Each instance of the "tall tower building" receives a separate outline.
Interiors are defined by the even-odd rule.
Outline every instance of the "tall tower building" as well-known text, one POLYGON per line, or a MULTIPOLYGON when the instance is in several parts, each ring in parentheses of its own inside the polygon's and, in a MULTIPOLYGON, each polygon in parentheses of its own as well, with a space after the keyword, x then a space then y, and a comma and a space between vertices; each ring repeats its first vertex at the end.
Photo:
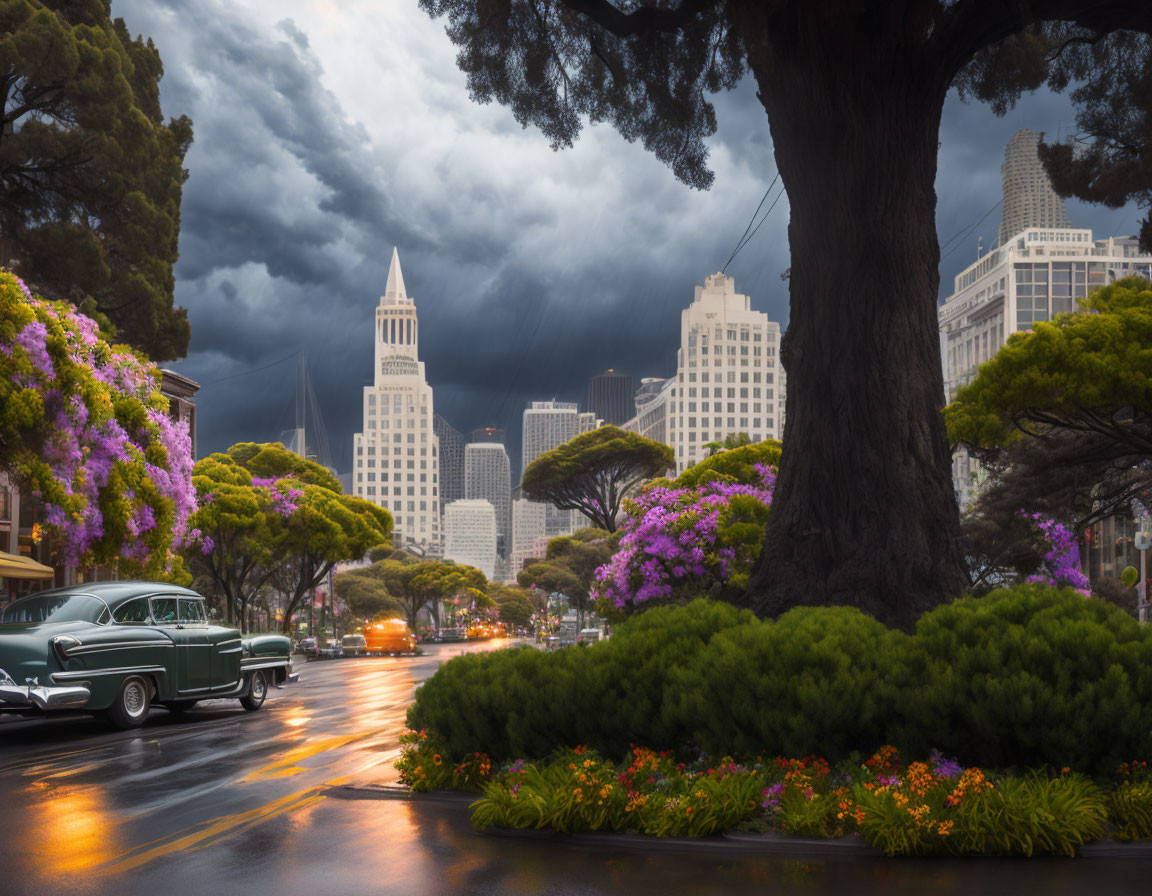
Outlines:
POLYGON ((585 409, 608 424, 620 426, 634 416, 636 409, 634 398, 634 381, 632 376, 610 369, 601 374, 590 378, 588 386, 588 395, 585 409))
POLYGON ((480 569, 489 580, 495 580, 497 562, 496 550, 497 534, 495 512, 491 504, 484 500, 470 500, 464 499, 447 505, 444 518, 445 530, 444 558, 480 569))
POLYGON ((437 413, 433 418, 433 430, 439 441, 440 497, 441 513, 447 504, 465 498, 464 481, 464 437, 444 417, 437 413))
POLYGON ((433 394, 425 375, 424 363, 418 359, 418 321, 414 301, 406 292, 397 252, 394 248, 384 294, 375 312, 374 384, 363 389, 363 431, 354 435, 354 493, 390 510, 394 520, 393 543, 398 547, 413 545, 431 553, 439 553, 441 546, 441 514, 439 492, 439 448, 433 425, 433 394))
POLYGON ((780 327, 763 313, 751 310, 749 297, 735 292, 733 279, 718 273, 706 278, 704 287, 696 286, 694 302, 682 312, 682 341, 678 356, 678 371, 668 399, 667 426, 670 446, 674 447, 678 473, 707 456, 706 444, 745 432, 753 441, 781 438, 784 425, 786 377, 779 360, 780 327))
POLYGON ((465 446, 465 498, 469 500, 478 499, 487 500, 494 508, 498 535, 497 552, 505 558, 510 550, 511 530, 510 506, 511 502, 510 461, 503 444, 492 442, 475 442, 465 446))
POLYGON ((1042 133, 1023 128, 1013 136, 1007 145, 1002 171, 1003 196, 1002 217, 998 235, 998 245, 1002 246, 1022 232, 1031 228, 1070 228, 1070 224, 1063 201, 1053 189, 1049 178, 1039 158, 1038 147, 1042 133))
MULTIPOLYGON (((579 412, 576 403, 545 401, 532 403, 525 411, 523 417, 522 459, 521 475, 542 454, 555 448, 582 433, 597 428, 598 422, 593 412, 579 412)), ((551 537, 572 533, 579 524, 579 515, 548 505, 546 534, 551 537)))

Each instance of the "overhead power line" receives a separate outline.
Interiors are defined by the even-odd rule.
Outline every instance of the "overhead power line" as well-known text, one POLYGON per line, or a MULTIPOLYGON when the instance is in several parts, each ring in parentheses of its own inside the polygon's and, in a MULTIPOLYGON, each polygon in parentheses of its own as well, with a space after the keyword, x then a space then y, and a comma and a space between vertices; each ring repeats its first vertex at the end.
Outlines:
POLYGON ((942 255, 940 260, 941 262, 964 244, 964 240, 981 224, 1001 205, 1003 200, 1001 198, 990 208, 986 211, 982 217, 973 224, 956 233, 940 247, 942 251, 950 245, 953 247, 942 255), (959 242, 955 241, 959 238, 959 242))
MULTIPOLYGON (((779 172, 778 172, 768 187, 748 223, 736 246, 721 270, 723 272, 755 232, 753 225, 760 211, 779 178, 779 172)), ((775 205, 775 200, 769 210, 775 205)), ((779 196, 776 197, 778 202, 779 196)), ((764 223, 762 219, 760 223, 764 223)), ((759 225, 755 227, 758 229, 759 225)))

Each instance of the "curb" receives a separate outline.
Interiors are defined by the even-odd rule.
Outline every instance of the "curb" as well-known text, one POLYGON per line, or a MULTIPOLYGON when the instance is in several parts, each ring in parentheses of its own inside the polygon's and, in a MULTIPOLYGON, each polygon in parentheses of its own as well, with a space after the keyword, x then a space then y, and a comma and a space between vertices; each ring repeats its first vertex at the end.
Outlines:
MULTIPOLYGON (((758 834, 735 831, 700 838, 660 838, 641 834, 592 832, 565 834, 551 830, 488 828, 476 833, 482 836, 515 839, 558 841, 581 846, 663 852, 671 851, 739 855, 763 855, 793 858, 813 858, 875 861, 888 858, 879 850, 850 835, 834 839, 794 838, 775 832, 758 834)), ((328 797, 349 800, 396 800, 432 802, 468 808, 479 795, 447 790, 417 794, 401 784, 348 784, 328 788, 328 797)), ((1102 839, 1085 845, 1077 849, 1077 857, 1088 859, 1152 859, 1152 840, 1124 843, 1102 839)), ((973 856, 949 856, 948 859, 982 859, 1003 857, 973 856)), ((892 862, 906 857, 891 857, 892 862)))

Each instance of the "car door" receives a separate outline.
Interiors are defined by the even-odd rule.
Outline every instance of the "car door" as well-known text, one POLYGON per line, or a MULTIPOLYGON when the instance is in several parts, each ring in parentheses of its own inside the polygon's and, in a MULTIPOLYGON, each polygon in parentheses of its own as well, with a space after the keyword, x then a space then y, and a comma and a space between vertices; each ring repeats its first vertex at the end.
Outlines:
POLYGON ((199 690, 210 686, 211 672, 211 658, 208 648, 206 626, 202 624, 188 624, 181 616, 181 598, 175 595, 160 595, 150 598, 151 616, 156 627, 163 629, 174 643, 176 657, 175 680, 177 692, 185 692, 199 690))

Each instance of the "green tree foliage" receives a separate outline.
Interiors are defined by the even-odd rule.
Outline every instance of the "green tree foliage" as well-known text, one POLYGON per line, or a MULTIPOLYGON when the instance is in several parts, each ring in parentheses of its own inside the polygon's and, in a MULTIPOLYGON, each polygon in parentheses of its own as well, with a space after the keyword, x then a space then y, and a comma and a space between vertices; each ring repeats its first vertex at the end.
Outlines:
POLYGON ((1010 335, 1007 344, 989 361, 982 365, 976 378, 958 391, 956 400, 944 410, 951 441, 998 447, 1025 436, 1035 437, 1053 430, 1089 434, 1146 457, 1152 455, 1152 284, 1135 276, 1102 288, 1083 302, 1087 313, 1060 315, 1050 322, 1036 322, 1031 332, 1010 335))
POLYGON ((760 464, 774 468, 779 466, 781 455, 781 442, 774 440, 766 440, 720 451, 688 468, 670 484, 675 488, 696 488, 707 482, 730 482, 748 485, 759 484, 761 479, 755 465, 760 464))
POLYGON ((1147 0, 1031 0, 1027 5, 993 0, 887 2, 883 0, 772 0, 744 4, 722 0, 656 0, 619 5, 605 0, 503 0, 420 0, 429 15, 443 17, 474 100, 503 103, 521 124, 537 126, 556 148, 572 145, 586 121, 611 123, 627 140, 638 140, 687 185, 704 189, 712 183, 705 140, 717 129, 711 94, 734 87, 750 72, 772 129, 774 162, 790 204, 790 324, 780 355, 788 374, 788 433, 761 563, 744 598, 760 615, 775 616, 799 604, 852 604, 881 619, 909 627, 921 612, 953 598, 965 585, 963 557, 939 399, 943 391, 936 331, 939 244, 935 232, 935 181, 942 109, 951 88, 987 101, 1002 115, 1022 92, 1046 83, 1058 90, 1096 76, 1108 97, 1073 91, 1076 103, 1099 111, 1101 141, 1147 163, 1146 130, 1124 124, 1130 108, 1148 108, 1146 37, 1151 27, 1147 0), (1077 51, 1095 46, 1099 53, 1073 65, 1077 51), (834 259, 821 249, 830 243, 840 247, 834 259), (871 253, 878 240, 891 251, 871 253))
POLYGON ((669 446, 610 425, 606 425, 583 434, 540 456, 524 471, 521 486, 524 495, 533 500, 549 503, 559 508, 582 512, 596 526, 609 532, 615 531, 616 519, 625 497, 634 486, 675 466, 674 453, 669 446))
POLYGON ((494 602, 500 621, 508 625, 519 628, 526 628, 530 626, 538 609, 542 609, 544 603, 542 596, 534 602, 532 590, 490 581, 487 587, 487 595, 494 602))
POLYGON ((726 604, 699 600, 685 607, 658 607, 618 625, 611 640, 583 649, 546 653, 529 649, 453 658, 421 687, 407 717, 410 727, 432 731, 454 759, 483 750, 496 760, 539 757, 581 743, 618 759, 641 741, 656 749, 723 754, 822 755, 835 762, 892 742, 906 755, 923 756, 935 747, 966 765, 1071 767, 1088 773, 1113 774, 1119 764, 1152 751, 1152 632, 1107 603, 1071 590, 1025 585, 955 602, 925 614, 912 635, 889 629, 850 608, 799 608, 773 621, 761 621, 726 604))
POLYGON ((545 595, 557 592, 566 595, 582 621, 592 605, 591 593, 596 570, 610 559, 615 550, 615 540, 605 531, 592 528, 578 530, 575 534, 552 539, 548 544, 545 558, 541 561, 529 564, 517 576, 518 583, 525 588, 532 588, 545 595))
POLYGON ((747 433, 742 432, 734 435, 729 435, 722 440, 709 442, 703 446, 710 457, 718 452, 745 446, 753 443, 747 433))
POLYGON ((364 570, 356 569, 343 572, 334 577, 335 595, 348 606, 351 615, 358 619, 393 618, 403 615, 403 608, 389 593, 381 580, 364 570))
POLYGON ((480 570, 448 561, 399 559, 382 559, 373 564, 361 573, 379 581, 400 607, 410 627, 416 631, 418 616, 421 610, 440 601, 473 589, 483 591, 487 585, 486 578, 480 570))
POLYGON ((150 40, 132 39, 123 19, 112 20, 108 0, 0 0, 0 66, 3 70, 3 116, 0 131, 0 246, 19 261, 17 271, 43 295, 64 299, 107 316, 122 339, 160 361, 184 356, 190 332, 185 310, 173 307, 173 266, 177 258, 184 157, 192 141, 192 124, 186 116, 164 123, 159 101, 160 55, 150 40))
POLYGON ((360 558, 390 537, 392 520, 389 512, 357 497, 343 495, 339 482, 327 469, 290 451, 280 444, 238 443, 223 453, 212 454, 197 464, 192 477, 202 506, 192 521, 204 537, 200 548, 189 550, 189 560, 202 567, 224 596, 230 612, 244 618, 244 607, 262 584, 271 583, 287 596, 282 625, 288 632, 292 615, 338 562, 360 558))

